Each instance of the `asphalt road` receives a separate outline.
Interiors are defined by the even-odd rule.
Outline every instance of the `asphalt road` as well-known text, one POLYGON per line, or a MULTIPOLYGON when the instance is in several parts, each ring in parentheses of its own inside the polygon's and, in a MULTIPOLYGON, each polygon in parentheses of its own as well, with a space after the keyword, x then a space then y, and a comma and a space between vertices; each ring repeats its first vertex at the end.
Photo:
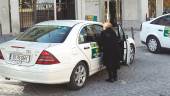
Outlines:
POLYGON ((67 90, 66 86, 64 85, 50 85, 34 84, 24 83, 14 80, 12 80, 8 81, 3 78, 0 79, 0 96, 170 96, 170 64, 169 59, 170 55, 170 51, 166 51, 161 53, 162 54, 153 54, 148 52, 146 48, 146 47, 141 44, 140 43, 138 39, 140 34, 136 33, 135 35, 135 39, 137 47, 135 60, 133 64, 129 66, 122 66, 118 73, 119 77, 119 81, 114 82, 116 83, 111 83, 105 82, 107 75, 105 70, 96 74, 92 77, 88 78, 86 86, 80 90, 74 91, 67 90))

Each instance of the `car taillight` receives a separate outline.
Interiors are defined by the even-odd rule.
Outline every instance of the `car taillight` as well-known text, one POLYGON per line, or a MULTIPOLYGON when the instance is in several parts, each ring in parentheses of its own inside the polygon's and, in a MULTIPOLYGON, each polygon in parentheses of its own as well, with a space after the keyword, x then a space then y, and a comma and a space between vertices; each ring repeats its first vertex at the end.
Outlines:
POLYGON ((39 57, 36 62, 36 64, 47 65, 56 64, 60 63, 57 58, 55 58, 52 54, 47 51, 42 51, 39 57))
POLYGON ((0 49, 0 59, 4 60, 4 58, 0 49))

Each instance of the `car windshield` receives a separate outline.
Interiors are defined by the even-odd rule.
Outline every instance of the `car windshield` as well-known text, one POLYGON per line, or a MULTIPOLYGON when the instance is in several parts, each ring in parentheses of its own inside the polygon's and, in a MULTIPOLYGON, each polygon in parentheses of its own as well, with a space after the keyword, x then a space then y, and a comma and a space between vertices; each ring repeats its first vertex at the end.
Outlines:
POLYGON ((22 34, 17 37, 16 40, 25 41, 37 42, 46 43, 62 43, 64 41, 71 29, 71 27, 65 26, 44 25, 38 25, 36 26, 35 26, 31 28, 30 28, 27 30, 22 34))

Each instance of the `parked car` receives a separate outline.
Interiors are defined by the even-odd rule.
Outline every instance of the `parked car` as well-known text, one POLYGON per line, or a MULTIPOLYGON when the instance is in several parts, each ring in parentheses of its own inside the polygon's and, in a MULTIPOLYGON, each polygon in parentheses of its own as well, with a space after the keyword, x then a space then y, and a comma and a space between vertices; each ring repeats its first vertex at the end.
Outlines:
POLYGON ((142 43, 146 44, 149 51, 153 53, 157 53, 158 52, 163 48, 170 48, 170 42, 169 44, 170 40, 170 14, 165 14, 167 15, 160 16, 156 18, 151 20, 151 21, 144 22, 142 25, 140 35, 140 39, 142 42, 142 43))
MULTIPOLYGON (((47 21, 37 24, 13 40, 0 44, 0 75, 4 76, 4 77, 16 79, 22 81, 34 83, 51 84, 55 84, 68 83, 68 87, 72 89, 79 89, 85 85, 86 80, 88 76, 90 76, 104 68, 101 61, 101 52, 99 51, 99 47, 97 41, 98 41, 98 37, 103 29, 101 23, 97 22, 90 21, 68 20, 61 20, 55 21, 47 21)), ((119 42, 123 45, 122 50, 122 63, 129 64, 133 62, 135 53, 135 44, 132 38, 128 38, 123 31, 120 25, 116 28, 121 41, 119 42)))

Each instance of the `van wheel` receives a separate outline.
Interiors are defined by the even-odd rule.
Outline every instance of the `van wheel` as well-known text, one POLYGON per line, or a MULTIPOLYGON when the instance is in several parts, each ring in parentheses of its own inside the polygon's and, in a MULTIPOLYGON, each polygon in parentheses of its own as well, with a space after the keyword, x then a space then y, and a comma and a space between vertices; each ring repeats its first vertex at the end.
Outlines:
POLYGON ((161 46, 159 41, 156 37, 152 36, 148 38, 146 43, 147 45, 148 50, 153 53, 158 53, 160 51, 161 47, 161 46))
POLYGON ((87 69, 86 65, 82 62, 78 63, 78 64, 73 70, 72 74, 70 78, 70 81, 68 85, 68 88, 72 90, 76 90, 82 88, 85 84, 87 77, 87 69))

